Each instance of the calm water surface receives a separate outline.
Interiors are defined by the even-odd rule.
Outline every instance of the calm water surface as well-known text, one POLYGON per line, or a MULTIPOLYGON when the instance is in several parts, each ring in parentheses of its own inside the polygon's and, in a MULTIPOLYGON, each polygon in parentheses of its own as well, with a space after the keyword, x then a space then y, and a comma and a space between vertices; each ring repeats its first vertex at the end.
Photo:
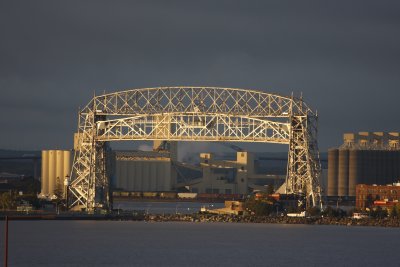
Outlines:
MULTIPOLYGON (((10 226, 10 243, 9 266, 399 266, 398 250, 400 243, 400 230, 391 228, 290 225, 256 224, 214 223, 191 223, 177 222, 157 223, 122 221, 11 221, 10 226)), ((1 240, 4 236, 4 222, 0 222, 1 240)), ((1 257, 3 257, 3 241, 1 244, 1 257)))
POLYGON ((202 206, 213 209, 216 208, 220 208, 224 207, 224 203, 211 203, 189 202, 149 202, 126 200, 128 201, 114 201, 114 208, 126 210, 143 210, 151 214, 173 214, 177 213, 184 214, 190 214, 199 212, 202 206))

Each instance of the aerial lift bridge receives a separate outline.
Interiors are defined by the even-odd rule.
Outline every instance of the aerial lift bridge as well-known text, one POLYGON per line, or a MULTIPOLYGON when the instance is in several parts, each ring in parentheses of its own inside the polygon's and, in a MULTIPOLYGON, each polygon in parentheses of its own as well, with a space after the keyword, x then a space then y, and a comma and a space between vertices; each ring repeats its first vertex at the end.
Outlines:
POLYGON ((90 213, 98 209, 109 209, 113 206, 110 194, 110 184, 107 166, 107 143, 114 141, 149 140, 231 142, 251 142, 285 144, 289 146, 286 185, 286 193, 304 195, 310 206, 319 206, 321 202, 321 190, 319 180, 321 170, 317 142, 317 115, 303 102, 302 98, 287 97, 260 91, 239 89, 210 87, 160 87, 154 88, 135 89, 96 96, 79 112, 78 133, 69 189, 70 193, 69 208, 83 208, 90 213))

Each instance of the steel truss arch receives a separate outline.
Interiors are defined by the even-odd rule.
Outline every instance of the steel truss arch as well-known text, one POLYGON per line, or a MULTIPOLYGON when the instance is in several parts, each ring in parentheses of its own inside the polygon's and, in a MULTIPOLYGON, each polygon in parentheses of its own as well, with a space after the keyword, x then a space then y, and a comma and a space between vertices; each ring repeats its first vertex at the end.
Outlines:
POLYGON ((289 145, 286 193, 305 194, 310 204, 315 206, 320 204, 321 190, 319 183, 320 167, 317 140, 317 116, 300 98, 288 97, 252 90, 211 87, 159 87, 123 91, 94 97, 79 113, 77 146, 72 169, 69 190, 71 196, 70 207, 82 207, 91 212, 98 208, 110 208, 112 204, 109 189, 109 179, 107 173, 107 143, 111 141, 122 140, 227 141, 279 143, 289 145))

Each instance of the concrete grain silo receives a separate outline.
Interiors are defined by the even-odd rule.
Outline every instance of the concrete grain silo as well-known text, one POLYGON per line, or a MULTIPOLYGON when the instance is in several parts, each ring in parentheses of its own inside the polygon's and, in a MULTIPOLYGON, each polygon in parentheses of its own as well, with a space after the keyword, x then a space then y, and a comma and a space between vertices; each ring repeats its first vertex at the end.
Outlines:
POLYGON ((70 176, 71 168, 71 151, 66 150, 64 151, 63 152, 63 161, 64 159, 63 166, 63 178, 65 181, 65 178, 70 176))
POLYGON ((63 184, 64 178, 64 166, 63 168, 64 161, 63 157, 64 155, 63 151, 59 150, 57 150, 56 153, 56 168, 55 185, 55 191, 56 189, 58 194, 62 193, 63 184))
POLYGON ((339 150, 337 149, 329 149, 328 152, 328 188, 327 192, 328 196, 337 196, 338 194, 338 164, 339 150))
POLYGON ((57 165, 56 167, 57 161, 57 155, 55 150, 50 150, 49 153, 49 181, 48 183, 49 189, 48 193, 50 198, 54 195, 55 183, 56 173, 57 165))
POLYGON ((339 158, 338 179, 338 196, 346 196, 348 195, 349 175, 349 150, 347 149, 339 149, 339 158))
POLYGON ((42 163, 41 198, 51 198, 57 193, 62 195, 58 197, 63 197, 65 192, 64 191, 64 181, 66 176, 70 174, 71 168, 71 151, 55 150, 42 150, 42 163))
MULTIPOLYGON (((389 152, 388 150, 388 161, 389 167, 388 165, 387 172, 388 178, 392 180, 396 177, 395 172, 395 167, 396 169, 395 163, 396 165, 395 158, 395 153, 397 153, 397 151, 390 150, 389 152)), ((396 182, 395 180, 394 182, 396 182)))
POLYGON ((356 185, 361 181, 360 172, 360 166, 361 158, 360 154, 361 154, 359 150, 352 149, 350 150, 349 151, 349 176, 348 195, 351 196, 355 196, 356 190, 356 185))
POLYGON ((49 188, 48 184, 49 176, 49 151, 44 150, 43 152, 42 150, 42 158, 41 177, 41 194, 43 197, 48 195, 49 193, 49 188))
POLYGON ((396 179, 396 183, 398 181, 400 181, 400 151, 396 151, 396 152, 393 157, 394 157, 394 162, 395 162, 394 166, 396 166, 393 171, 394 173, 394 178, 396 179))
POLYGON ((389 175, 389 168, 391 168, 390 161, 390 151, 388 150, 382 150, 381 153, 382 153, 381 164, 381 169, 382 175, 384 178, 385 184, 390 184, 392 179, 389 175))
POLYGON ((387 178, 385 175, 385 164, 384 160, 386 152, 387 151, 379 150, 377 152, 377 184, 382 185, 389 183, 387 178))
POLYGON ((400 133, 393 133, 376 132, 372 133, 366 132, 360 132, 357 134, 343 134, 344 144, 338 149, 338 156, 335 155, 335 149, 328 150, 328 185, 327 196, 355 196, 355 186, 358 184, 365 184, 370 185, 375 184, 380 185, 391 184, 400 180, 400 133), (337 178, 337 185, 334 183, 337 178))
POLYGON ((369 151, 366 151, 367 157, 367 176, 365 179, 365 183, 368 184, 375 184, 375 167, 374 165, 376 164, 375 161, 376 160, 375 155, 375 151, 371 150, 367 150, 369 151))
MULTIPOLYGON (((63 197, 67 197, 67 193, 66 190, 68 190, 68 189, 65 183, 65 179, 69 179, 71 171, 72 166, 71 163, 72 160, 71 151, 66 150, 64 151, 63 152, 63 161, 64 159, 63 166, 63 179, 61 180, 62 182, 62 191, 63 197)), ((69 182, 68 180, 67 182, 69 182)))

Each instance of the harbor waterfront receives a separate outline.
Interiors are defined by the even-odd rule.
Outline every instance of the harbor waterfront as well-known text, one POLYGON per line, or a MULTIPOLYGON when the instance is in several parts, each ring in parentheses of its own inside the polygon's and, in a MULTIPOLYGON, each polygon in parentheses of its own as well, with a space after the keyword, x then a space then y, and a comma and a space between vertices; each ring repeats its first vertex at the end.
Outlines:
MULTIPOLYGON (((239 223, 192 223, 174 222, 156 223, 124 221, 10 221, 9 266, 292 266, 397 266, 398 258, 393 249, 397 247, 400 236, 400 229, 394 228, 367 227, 317 226, 302 225, 239 223)), ((5 227, 2 220, 0 227, 5 227)), ((5 249, 1 242, 1 250, 5 249)))
POLYGON ((212 223, 249 223, 272 224, 293 224, 316 225, 358 226, 393 227, 400 227, 400 218, 396 217, 388 217, 376 218, 368 217, 356 218, 349 216, 338 217, 322 216, 291 217, 278 213, 267 216, 245 215, 223 214, 204 212, 200 212, 201 208, 211 211, 222 208, 225 203, 215 202, 186 202, 182 201, 174 202, 142 201, 125 200, 121 201, 116 201, 114 212, 107 214, 90 214, 79 212, 55 212, 31 211, 27 212, 7 211, 0 211, 0 220, 4 220, 7 215, 11 221, 53 220, 78 220, 101 221, 134 221, 157 222, 196 222, 203 223, 207 222, 212 223))

